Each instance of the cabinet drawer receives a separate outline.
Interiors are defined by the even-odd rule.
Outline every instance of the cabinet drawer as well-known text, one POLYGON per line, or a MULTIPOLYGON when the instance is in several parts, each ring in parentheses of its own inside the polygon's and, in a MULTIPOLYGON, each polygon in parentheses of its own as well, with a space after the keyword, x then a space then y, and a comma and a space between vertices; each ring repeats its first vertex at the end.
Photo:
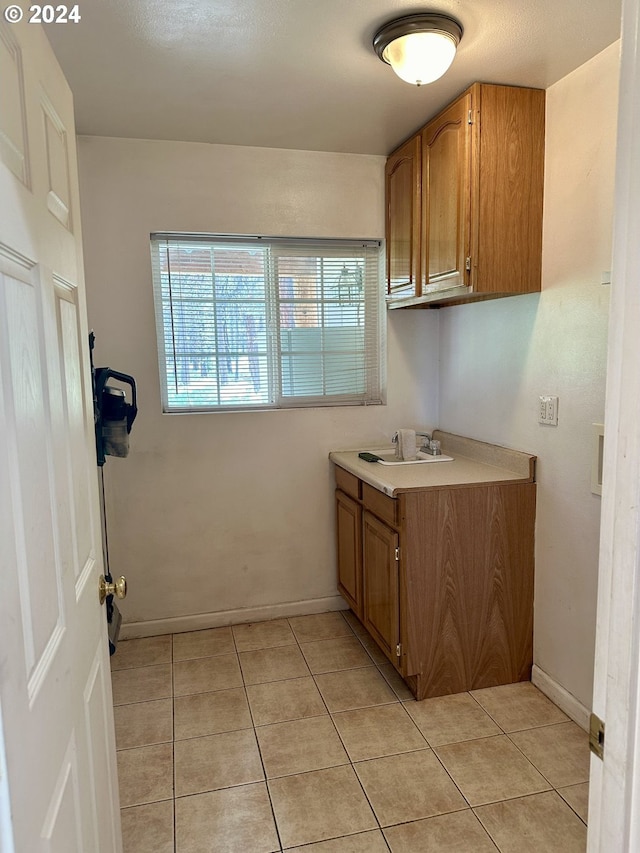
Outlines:
POLYGON ((362 497, 365 508, 381 519, 396 528, 399 524, 399 514, 398 501, 388 496, 366 483, 362 483, 362 497))
POLYGON ((361 499, 362 495, 361 491, 362 483, 357 477, 339 466, 335 466, 335 479, 337 488, 357 500, 361 499))

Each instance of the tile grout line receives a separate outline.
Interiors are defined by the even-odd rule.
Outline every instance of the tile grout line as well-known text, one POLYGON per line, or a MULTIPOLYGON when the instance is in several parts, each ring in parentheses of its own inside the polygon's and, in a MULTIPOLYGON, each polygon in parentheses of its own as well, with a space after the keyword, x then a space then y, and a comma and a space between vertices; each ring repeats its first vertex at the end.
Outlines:
POLYGON ((463 799, 467 804, 469 808, 473 808, 467 797, 465 795, 462 790, 444 764, 442 760, 436 751, 435 748, 431 747, 433 753, 440 765, 447 775, 455 787, 459 792, 463 799))
MULTIPOLYGON (((528 731, 547 727, 553 725, 557 725, 564 724, 568 722, 574 722, 566 715, 566 720, 561 720, 555 723, 545 723, 536 725, 528 726, 522 729, 516 729, 509 732, 503 728, 491 713, 479 700, 474 694, 479 690, 486 689, 491 690, 513 685, 524 684, 528 683, 535 687, 530 681, 528 682, 512 682, 508 685, 498 685, 493 688, 481 688, 477 690, 471 690, 465 691, 491 719, 500 729, 506 735, 520 731, 528 731)), ((545 697, 551 705, 555 704, 545 697)), ((556 705, 555 707, 560 710, 556 705)), ((539 693, 543 694, 538 690, 539 693)))
POLYGON ((490 833, 488 829, 486 828, 479 815, 477 815, 474 807, 471 807, 471 811, 474 816, 482 828, 486 835, 499 853, 503 853, 502 849, 499 847, 497 842, 490 833))
MULTIPOLYGON (((406 708, 403 708, 424 739, 428 747, 432 752, 449 779, 458 791, 470 810, 472 810, 477 820, 479 819, 473 810, 473 807, 460 788, 453 777, 449 772, 447 768, 442 761, 440 757, 437 753, 434 746, 430 743, 428 739, 424 734, 419 728, 409 713, 406 708)), ((499 724, 489 713, 473 695, 472 697, 478 705, 494 722, 498 727, 502 735, 506 735, 508 738, 508 734, 504 730, 499 724)), ((484 826, 480 820, 481 826, 490 840, 493 845, 499 850, 497 845, 492 837, 489 833, 484 826)), ((536 772, 540 772, 526 756, 524 756, 528 762, 536 771, 536 772)), ((545 780, 548 784, 551 784, 547 778, 541 773, 540 774, 545 780)), ((380 666, 374 660, 374 662, 379 672, 380 670, 380 666)), ((402 700, 398 697, 399 702, 402 707, 404 707, 402 700)), ((368 653, 368 651, 364 645, 364 643, 361 643, 363 647, 368 653)), ((390 689, 395 693, 392 686, 389 684, 390 689)), ((470 691, 465 691, 470 695, 471 695, 470 691)), ((493 737, 499 736, 501 735, 493 735, 493 737)), ((485 738, 476 738, 479 739, 487 739, 485 738)), ((517 747, 516 743, 512 744, 517 747)), ((503 802, 500 800, 496 802, 503 802)), ((508 739, 513 743, 510 738, 508 739)), ((357 638, 360 640, 360 637, 357 638)), ((381 672, 382 677, 384 678, 381 672)), ((476 740, 475 738, 472 740, 476 740)), ((386 842, 386 835, 385 840, 386 842)), ((384 831, 383 834, 384 837, 384 831)))
MULTIPOLYGON (((244 673, 240 660, 240 656, 232 626, 228 626, 231 630, 231 634, 235 652, 221 654, 235 655, 242 682, 242 686, 252 725, 243 729, 236 729, 232 731, 252 731, 263 771, 265 788, 266 789, 278 842, 279 849, 278 853, 282 853, 283 848, 266 776, 266 770, 262 756, 250 704, 248 698, 244 673)), ((226 786, 212 791, 223 791, 247 787, 256 783, 247 782, 239 784, 226 786)), ((226 688, 222 690, 203 691, 187 694, 188 696, 220 693, 226 690, 234 690, 239 688, 226 688)), ((184 660, 197 660, 214 658, 222 655, 207 655, 197 658, 190 658, 184 660)), ((177 837, 175 837, 175 796, 174 801, 174 841, 177 853, 177 837)), ((206 791, 202 792, 195 792, 186 796, 198 796, 202 794, 211 792, 206 791)), ((201 735, 183 740, 197 739, 197 737, 208 737, 212 735, 201 735)))
MULTIPOLYGON (((427 738, 419 728, 405 707, 402 701, 390 683, 389 683, 380 670, 380 666, 373 658, 359 636, 353 630, 353 626, 350 625, 346 619, 345 620, 354 633, 356 637, 361 643, 362 646, 372 659, 377 670, 394 695, 396 696, 397 702, 403 709, 411 722, 425 742, 426 748, 424 751, 428 750, 432 752, 440 764, 442 764, 434 749, 429 742, 427 738)), ((364 794, 377 821, 384 841, 388 849, 391 850, 391 848, 385 833, 383 829, 388 828, 382 826, 365 790, 355 767, 355 762, 351 761, 356 776, 357 777, 364 794)), ((446 768, 443 765, 443 769, 455 787, 460 793, 464 801, 468 806, 470 810, 471 808, 470 804, 448 772, 446 768)), ((414 821, 402 821, 397 824, 393 824, 390 826, 399 826, 411 823, 414 821)), ((400 755, 409 754, 411 753, 399 753, 394 753, 391 755, 400 755)), ((413 750, 410 752, 419 752, 424 750, 413 750)), ((366 710, 367 708, 362 709, 350 709, 353 710, 366 710)), ((383 706, 367 706, 374 708, 383 706)), ((363 759, 363 761, 368 760, 377 760, 375 759, 363 759)), ((456 812, 451 812, 449 813, 441 813, 444 814, 451 814, 456 812)), ((330 711, 330 714, 333 718, 333 714, 330 711)), ((493 844, 493 840, 488 836, 492 842, 493 844)), ((381 756, 385 758, 389 756, 381 756)), ((467 809, 462 809, 459 811, 466 810, 467 809)), ((396 704, 394 703, 386 703, 389 704, 396 704)))
MULTIPOLYGON (((554 789, 562 799, 576 815, 582 822, 588 828, 588 823, 584 819, 568 801, 564 798, 560 792, 560 789, 554 789)), ((578 784, 587 784, 585 783, 575 783, 578 784)), ((571 786, 562 786, 565 787, 573 787, 571 786)))
MULTIPOLYGON (((344 750, 353 773, 369 807, 385 844, 390 851, 389 846, 378 817, 358 775, 345 744, 335 724, 332 714, 324 697, 316 681, 316 674, 310 671, 311 676, 326 709, 330 720, 344 750)), ((300 643, 293 627, 294 626, 290 626, 300 647, 300 643)), ((345 622, 354 635, 356 634, 343 616, 345 622)), ((334 838, 339 838, 343 836, 337 836, 334 838)), ((332 839, 322 839, 326 841, 332 839)))
MULTIPOLYGON (((586 827, 588 825, 578 813, 574 807, 563 798, 558 789, 526 755, 511 738, 511 734, 515 734, 524 731, 532 731, 559 725, 565 725, 569 722, 573 722, 570 718, 554 723, 549 723, 511 731, 506 731, 474 695, 472 691, 466 691, 484 712, 490 717, 500 730, 524 757, 527 761, 542 777, 551 787, 551 788, 576 815, 583 823, 586 827)), ((526 796, 533 796, 533 794, 523 795, 526 796)), ((574 784, 585 784, 584 782, 574 784)), ((495 802, 501 802, 504 800, 499 800, 495 802)), ((570 786, 560 786, 562 787, 571 787, 570 786)), ((518 799, 516 798, 507 798, 510 799, 518 799)), ((586 779, 586 783, 590 781, 586 779)))
POLYGON ((473 694, 471 690, 467 692, 483 711, 491 718, 501 731, 523 756, 527 761, 542 777, 550 785, 552 790, 557 791, 558 790, 544 774, 526 755, 511 738, 511 734, 515 734, 521 731, 531 731, 558 725, 564 725, 571 720, 569 719, 556 723, 546 724, 510 731, 505 730, 499 723, 473 694))
MULTIPOLYGON (((349 760, 351 768, 374 818, 378 826, 382 838, 388 850, 391 851, 391 849, 378 816, 359 776, 346 746, 335 723, 332 712, 326 707, 335 730, 349 760)), ((359 640, 353 629, 344 616, 342 617, 352 631, 353 635, 359 640)), ((361 644, 363 648, 365 647, 361 644)))
MULTIPOLYGON (((546 792, 533 792, 516 797, 503 798, 476 806, 471 805, 460 789, 426 736, 419 727, 405 706, 405 702, 396 691, 392 685, 386 678, 381 670, 381 666, 386 664, 386 660, 381 665, 374 659, 344 615, 341 615, 349 630, 351 634, 334 637, 322 637, 318 640, 310 640, 305 642, 320 642, 333 639, 338 639, 355 636, 364 650, 371 659, 374 666, 395 698, 390 702, 386 702, 379 705, 369 705, 356 709, 343 709, 343 711, 356 710, 363 710, 395 704, 400 704, 409 718, 424 740, 427 748, 433 752, 448 777, 461 795, 468 808, 472 812, 495 847, 500 849, 476 813, 476 809, 496 803, 508 802, 515 799, 523 799, 537 796, 541 793, 548 793, 552 791, 557 794, 563 805, 568 806, 570 811, 585 825, 585 821, 577 811, 560 793, 560 788, 566 788, 581 784, 588 784, 584 781, 572 783, 558 787, 554 786, 551 782, 514 741, 511 736, 523 731, 533 731, 545 728, 557 727, 571 722, 569 719, 540 725, 531 726, 508 733, 470 691, 465 692, 472 697, 479 708, 495 723, 500 733, 478 738, 469 738, 468 741, 479 740, 485 740, 504 735, 508 740, 525 759, 527 763, 550 787, 546 792)), ((334 714, 329 708, 324 696, 320 690, 317 681, 317 676, 327 673, 312 673, 304 653, 301 641, 287 618, 287 623, 292 633, 294 640, 289 646, 297 645, 299 651, 309 671, 308 675, 282 679, 277 679, 273 682, 258 682, 260 683, 276 684, 294 680, 303 677, 310 677, 321 698, 322 704, 331 720, 333 728, 345 752, 348 764, 332 766, 350 766, 358 780, 361 789, 374 817, 387 849, 390 849, 383 828, 369 799, 355 768, 355 764, 348 752, 344 741, 336 725, 334 714)), ((254 737, 257 746, 263 772, 265 784, 269 798, 272 816, 280 846, 280 851, 284 850, 283 843, 275 814, 264 760, 257 733, 258 727, 256 723, 249 699, 244 672, 240 663, 240 654, 233 629, 230 625, 236 657, 241 676, 244 695, 249 712, 249 716, 254 737)), ((175 745, 175 700, 174 637, 173 633, 170 637, 170 675, 172 711, 172 737, 171 741, 172 753, 172 788, 174 853, 177 853, 178 845, 177 833, 176 804, 177 799, 176 792, 175 745)), ((128 667, 111 671, 114 673, 137 669, 147 669, 154 666, 162 666, 162 664, 152 664, 139 667, 128 667)), ((147 699, 140 702, 126 702, 114 707, 126 707, 133 704, 148 704, 149 702, 160 701, 160 699, 147 699)), ((196 695, 206 693, 219 693, 236 688, 225 688, 221 690, 200 690, 188 695, 196 695)), ((355 666, 342 670, 329 670, 326 672, 346 672, 370 667, 355 666)), ((345 836, 335 836, 335 839, 358 835, 371 830, 362 830, 345 836)), ((244 783, 244 785, 231 785, 219 790, 228 790, 239 787, 243 787, 252 783, 244 783)), ((410 750, 409 753, 399 752, 391 755, 409 754, 421 750, 410 750)), ((214 658, 220 656, 208 654, 201 657, 208 658, 214 658)), ((325 716, 325 714, 314 714, 311 718, 325 716)), ((398 825, 410 823, 414 821, 401 821, 398 825)), ((154 746, 157 744, 145 744, 142 746, 154 746)), ((287 773, 284 777, 297 774, 287 773)), ((277 722, 295 722, 295 720, 277 722)), ((265 648, 279 648, 279 646, 269 647, 265 648)), ((272 725, 266 722, 263 726, 272 725)), ((162 802, 161 799, 153 802, 162 802)), ((234 729, 235 732, 242 729, 234 729)), ((332 839, 321 839, 328 841, 332 839)), ((447 744, 440 744, 441 747, 447 744)), ((461 811, 466 809, 454 810, 461 811)), ((132 749, 136 747, 128 747, 132 749)))
MULTIPOLYGON (((551 781, 535 764, 523 751, 513 739, 511 738, 509 733, 505 732, 505 734, 509 740, 531 765, 542 777, 550 785, 552 790, 556 792, 567 805, 572 808, 559 793, 559 787, 570 787, 574 784, 583 784, 590 780, 582 780, 581 782, 569 783, 569 785, 559 786, 554 785, 551 781)), ((542 726, 540 727, 536 727, 535 730, 548 727, 546 726, 542 726)), ((519 731, 533 731, 534 729, 525 729, 519 731)), ((513 732, 514 735, 519 732, 513 732)), ((565 725, 564 723, 559 725, 565 725)))
MULTIPOLYGON (((554 788, 550 791, 538 792, 522 795, 520 797, 512 798, 505 800, 499 800, 481 804, 476 806, 472 806, 471 809, 483 828, 499 851, 501 851, 501 849, 491 835, 490 830, 486 828, 481 816, 477 814, 476 810, 489 806, 496 805, 500 803, 521 799, 528 799, 548 793, 557 793, 554 788)), ((580 816, 576 814, 577 817, 581 820, 580 816)), ((565 805, 569 805, 565 800, 565 805)), ((587 825, 582 821, 583 825, 587 825)))
POLYGON ((172 803, 173 819, 173 843, 174 853, 177 853, 177 846, 178 842, 177 835, 177 811, 175 779, 175 691, 174 668, 174 635, 171 633, 170 646, 171 669, 172 717, 172 745, 173 785, 173 799, 172 803))
POLYGON ((234 645, 238 659, 238 663, 242 677, 244 694, 252 724, 252 728, 264 776, 264 783, 268 798, 272 817, 280 851, 280 853, 284 850, 283 843, 276 815, 270 788, 268 782, 267 772, 262 751, 257 733, 255 722, 248 695, 244 672, 240 660, 240 656, 233 627, 231 625, 234 645))
MULTIPOLYGON (((504 797, 499 799, 493 800, 489 803, 482 803, 477 806, 486 805, 518 799, 523 796, 533 796, 540 793, 547 793, 556 790, 549 781, 528 758, 522 751, 517 749, 531 767, 539 774, 550 787, 546 790, 515 796, 504 797)), ((442 744, 438 746, 458 745, 456 743, 465 743, 476 742, 480 740, 489 740, 506 736, 510 743, 517 748, 517 745, 511 741, 506 732, 499 734, 495 734, 479 738, 475 738, 450 744, 442 744)), ((434 748, 434 753, 462 795, 469 804, 469 808, 475 808, 469 801, 463 793, 447 769, 440 757, 434 748)))

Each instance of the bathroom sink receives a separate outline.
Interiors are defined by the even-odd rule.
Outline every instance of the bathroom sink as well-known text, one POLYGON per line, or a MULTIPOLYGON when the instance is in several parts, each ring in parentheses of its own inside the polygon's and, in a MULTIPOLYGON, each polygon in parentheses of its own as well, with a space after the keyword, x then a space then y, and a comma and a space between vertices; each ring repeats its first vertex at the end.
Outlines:
POLYGON ((443 454, 434 456, 419 451, 414 459, 404 460, 397 459, 394 453, 384 454, 375 454, 381 457, 377 460, 378 464, 387 465, 412 465, 424 463, 444 462, 453 461, 452 457, 443 454))

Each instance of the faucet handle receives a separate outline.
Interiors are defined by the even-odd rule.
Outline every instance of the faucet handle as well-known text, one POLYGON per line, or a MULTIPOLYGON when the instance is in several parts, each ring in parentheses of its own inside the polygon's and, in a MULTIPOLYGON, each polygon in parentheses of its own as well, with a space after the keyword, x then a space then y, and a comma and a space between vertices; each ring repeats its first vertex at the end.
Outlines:
POLYGON ((421 446, 419 449, 424 452, 429 452, 431 443, 431 438, 430 434, 422 432, 416 432, 416 436, 422 437, 423 441, 421 446))

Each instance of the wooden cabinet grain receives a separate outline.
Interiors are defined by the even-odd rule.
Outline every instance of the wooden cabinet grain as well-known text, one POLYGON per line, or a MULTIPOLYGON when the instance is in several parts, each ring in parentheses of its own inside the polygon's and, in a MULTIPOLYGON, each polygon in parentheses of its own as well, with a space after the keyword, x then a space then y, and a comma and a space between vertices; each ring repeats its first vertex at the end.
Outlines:
POLYGON ((362 620, 362 603, 363 599, 362 588, 362 509, 359 503, 341 491, 336 491, 337 564, 338 568, 338 589, 355 614, 362 620))
POLYGON ((471 201, 470 184, 471 125, 467 122, 472 101, 471 94, 460 98, 421 131, 422 146, 421 241, 421 292, 426 294, 438 287, 465 286, 471 278, 466 266, 471 253, 470 244, 471 201))
MULTIPOLYGON (((360 499, 351 498, 338 489, 335 496, 339 507, 347 500, 361 509, 362 538, 359 594, 345 594, 347 585, 341 577, 340 591, 384 653, 399 671, 418 699, 530 679, 532 660, 535 496, 534 482, 517 483, 413 490, 391 498, 363 483, 358 484, 360 499)), ((338 525, 338 554, 352 553, 357 538, 350 525, 338 525)), ((350 518, 358 518, 352 507, 350 518)))
POLYGON ((389 308, 430 307, 540 291, 541 275, 545 92, 541 90, 476 83, 390 156, 387 165, 386 231, 389 308), (393 175, 402 171, 402 179, 394 182, 393 175), (416 193, 420 203, 415 207, 416 193))
POLYGON ((420 207, 421 203, 420 178, 420 137, 417 136, 409 140, 388 158, 385 171, 387 210, 386 244, 388 284, 389 292, 395 295, 411 296, 419 288, 420 260, 420 207))
POLYGON ((363 579, 363 591, 362 622, 392 663, 398 664, 397 648, 400 642, 399 588, 398 569, 398 533, 367 510, 363 513, 363 563, 366 567, 366 574, 363 579))

